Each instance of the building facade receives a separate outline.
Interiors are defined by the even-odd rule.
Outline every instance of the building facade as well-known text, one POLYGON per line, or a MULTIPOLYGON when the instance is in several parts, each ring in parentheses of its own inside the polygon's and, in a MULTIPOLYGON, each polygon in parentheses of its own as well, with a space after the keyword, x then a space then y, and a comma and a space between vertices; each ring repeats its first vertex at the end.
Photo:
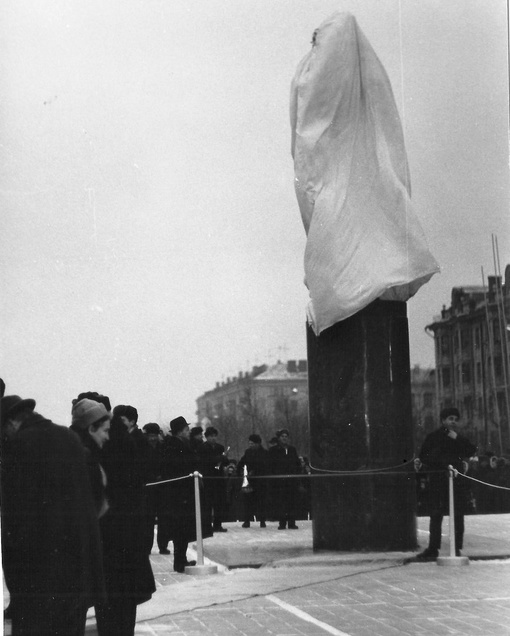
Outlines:
POLYGON ((501 277, 492 276, 488 277, 488 286, 453 287, 450 308, 443 307, 442 311, 426 329, 433 334, 435 343, 437 407, 456 406, 460 410, 463 418, 467 423, 467 434, 478 446, 481 452, 491 451, 501 455, 510 455, 510 422, 508 344, 508 318, 510 314, 510 266, 506 266, 504 284, 501 277))
POLYGON ((248 436, 253 433, 259 434, 266 446, 278 428, 288 428, 291 436, 291 443, 303 454, 308 455, 308 376, 306 360, 290 360, 286 362, 279 362, 271 366, 265 365, 254 367, 251 372, 243 372, 222 382, 217 382, 215 388, 206 392, 197 399, 197 418, 203 427, 214 426, 220 431, 221 439, 225 446, 230 448, 229 456, 239 459, 247 446, 248 436))
POLYGON ((418 365, 414 365, 411 369, 412 414, 414 427, 415 441, 415 448, 419 450, 426 436, 436 428, 438 427, 438 407, 436 389, 436 373, 435 369, 427 368, 423 368, 418 365))

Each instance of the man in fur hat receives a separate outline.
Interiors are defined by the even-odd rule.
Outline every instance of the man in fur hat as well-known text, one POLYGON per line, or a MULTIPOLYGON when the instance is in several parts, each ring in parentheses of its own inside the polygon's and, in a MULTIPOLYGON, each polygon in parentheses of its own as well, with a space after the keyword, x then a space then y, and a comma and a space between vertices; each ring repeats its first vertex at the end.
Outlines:
MULTIPOLYGON (((437 558, 441 545, 441 529, 443 516, 449 514, 449 481, 448 469, 450 465, 459 472, 465 472, 464 462, 476 453, 476 446, 460 434, 465 425, 460 419, 460 411, 454 407, 442 408, 440 415, 441 426, 427 436, 420 452, 419 458, 425 471, 431 471, 429 475, 430 521, 429 545, 424 551, 417 555, 417 559, 423 561, 433 560, 437 558)), ((463 545, 464 527, 464 517, 469 497, 469 487, 466 480, 458 476, 454 481, 454 504, 455 538, 456 556, 460 556, 463 545)))

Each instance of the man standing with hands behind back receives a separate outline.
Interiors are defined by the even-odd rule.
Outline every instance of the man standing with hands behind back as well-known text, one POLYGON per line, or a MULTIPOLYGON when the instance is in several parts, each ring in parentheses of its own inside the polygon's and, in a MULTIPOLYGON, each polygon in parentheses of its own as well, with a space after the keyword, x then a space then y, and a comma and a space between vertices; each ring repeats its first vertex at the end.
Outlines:
MULTIPOLYGON (((415 558, 419 560, 432 560, 438 557, 441 544, 441 531, 443 516, 449 514, 449 504, 448 469, 450 465, 459 472, 465 472, 464 462, 476 453, 476 447, 466 438, 458 434, 464 427, 464 423, 460 423, 460 414, 458 409, 454 407, 448 407, 441 410, 440 416, 441 426, 426 437, 419 456, 425 470, 434 471, 429 474, 430 504, 430 534, 428 547, 415 558)), ((454 481, 454 506, 455 536, 456 556, 460 556, 463 545, 464 527, 464 515, 468 504, 469 488, 466 480, 457 477, 454 481)))

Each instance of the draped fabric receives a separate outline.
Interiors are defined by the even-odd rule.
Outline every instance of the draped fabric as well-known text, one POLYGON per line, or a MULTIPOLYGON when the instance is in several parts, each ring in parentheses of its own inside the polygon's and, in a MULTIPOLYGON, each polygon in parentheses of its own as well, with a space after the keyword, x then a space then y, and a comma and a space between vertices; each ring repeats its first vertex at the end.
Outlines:
POLYGON ((376 299, 406 301, 440 269, 430 252, 422 229, 411 205, 409 173, 402 128, 389 79, 380 61, 351 14, 335 13, 315 31, 312 49, 299 64, 291 88, 292 155, 294 160, 296 194, 307 237, 305 253, 305 283, 310 293, 308 319, 316 334, 356 313, 376 299))

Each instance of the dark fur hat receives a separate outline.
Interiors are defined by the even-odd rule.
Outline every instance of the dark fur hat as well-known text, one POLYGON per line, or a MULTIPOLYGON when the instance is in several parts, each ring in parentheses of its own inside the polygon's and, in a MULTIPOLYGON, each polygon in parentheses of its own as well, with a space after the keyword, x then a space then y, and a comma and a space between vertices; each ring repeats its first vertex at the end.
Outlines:
POLYGON ((107 411, 111 412, 111 404, 108 396, 103 395, 96 392, 84 392, 79 394, 77 398, 73 401, 73 405, 79 401, 83 399, 88 399, 93 400, 104 405, 107 411))
POLYGON ((446 407, 441 410, 440 414, 440 418, 441 422, 445 420, 448 416, 454 415, 458 417, 460 420, 460 414, 459 410, 455 407, 446 407))
POLYGON ((19 396, 15 395, 3 396, 0 401, 0 408, 1 426, 4 426, 9 418, 13 416, 17 413, 25 409, 33 411, 36 404, 35 400, 31 399, 23 399, 19 396))
POLYGON ((147 434, 158 435, 161 433, 161 429, 159 425, 156 423, 149 423, 143 426, 143 431, 147 434))

